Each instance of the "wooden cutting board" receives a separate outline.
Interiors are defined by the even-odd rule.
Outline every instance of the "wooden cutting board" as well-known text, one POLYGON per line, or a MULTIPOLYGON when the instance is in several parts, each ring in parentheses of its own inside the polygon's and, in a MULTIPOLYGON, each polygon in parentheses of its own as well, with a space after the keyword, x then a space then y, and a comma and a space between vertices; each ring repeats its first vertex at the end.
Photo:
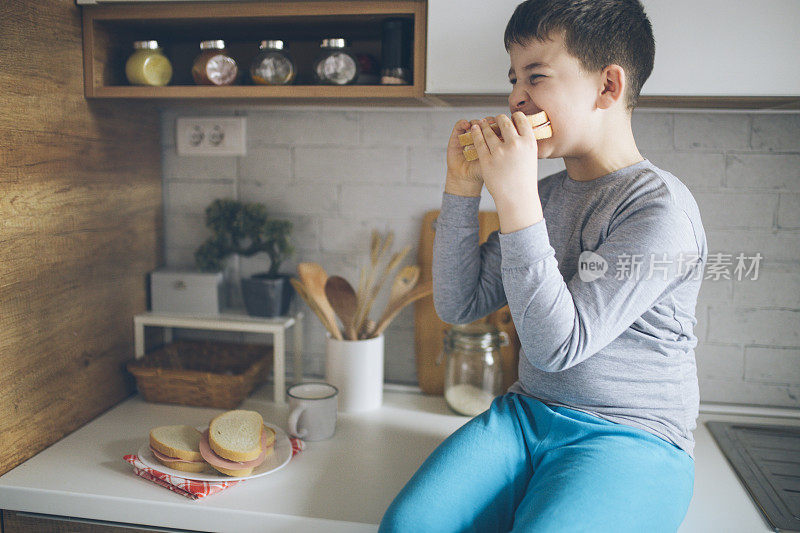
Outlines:
MULTIPOLYGON (((432 295, 418 301, 415 305, 415 337, 416 363, 419 385, 425 394, 443 395, 445 361, 439 359, 443 344, 444 333, 450 329, 450 325, 442 322, 435 312, 432 295)), ((509 345, 501 349, 504 391, 517 380, 518 357, 520 345, 508 305, 476 322, 488 322, 494 324, 498 329, 507 333, 509 337, 509 345)), ((434 232, 433 224, 440 211, 435 210, 427 212, 423 219, 418 256, 420 271, 420 282, 432 280, 432 265, 434 232)), ((499 222, 496 212, 481 211, 479 215, 480 235, 479 242, 484 243, 491 232, 499 229, 499 222)))

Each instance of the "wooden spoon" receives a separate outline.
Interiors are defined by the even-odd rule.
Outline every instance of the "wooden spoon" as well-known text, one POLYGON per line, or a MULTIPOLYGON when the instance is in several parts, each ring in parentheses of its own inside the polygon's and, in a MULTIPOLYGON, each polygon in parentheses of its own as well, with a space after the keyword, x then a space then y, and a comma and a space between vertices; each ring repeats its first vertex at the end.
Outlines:
POLYGON ((371 337, 380 336, 395 316, 407 305, 415 301, 432 294, 432 281, 429 280, 415 287, 396 302, 394 306, 386 309, 371 337))
POLYGON ((327 279, 325 286, 325 294, 337 316, 339 317, 345 330, 345 337, 350 340, 357 340, 357 334, 354 325, 354 319, 358 304, 355 291, 347 280, 339 276, 332 276, 327 279))
POLYGON ((317 263, 311 262, 305 262, 299 264, 297 268, 300 278, 307 290, 308 295, 316 304, 325 318, 325 322, 323 323, 337 340, 344 340, 336 323, 335 314, 325 294, 325 286, 328 276, 323 267, 317 263))

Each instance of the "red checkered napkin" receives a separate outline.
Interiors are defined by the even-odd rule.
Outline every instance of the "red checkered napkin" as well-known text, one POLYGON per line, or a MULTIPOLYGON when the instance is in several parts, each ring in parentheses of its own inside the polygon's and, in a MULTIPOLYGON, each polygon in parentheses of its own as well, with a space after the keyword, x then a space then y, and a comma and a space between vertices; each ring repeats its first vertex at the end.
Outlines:
MULTIPOLYGON (((216 481, 218 482, 192 480, 164 473, 150 468, 143 464, 135 454, 124 455, 124 460, 134 466, 134 473, 143 478, 158 484, 174 492, 195 500, 218 493, 227 488, 247 480, 216 481)), ((305 448, 304 441, 290 436, 292 448, 292 457, 305 448)))

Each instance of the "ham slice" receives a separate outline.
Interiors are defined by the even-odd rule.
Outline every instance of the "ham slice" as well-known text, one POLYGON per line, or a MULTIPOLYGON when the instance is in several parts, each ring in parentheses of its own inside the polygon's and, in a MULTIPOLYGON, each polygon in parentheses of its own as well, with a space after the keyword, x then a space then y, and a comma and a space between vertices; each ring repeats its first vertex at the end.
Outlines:
POLYGON ((261 440, 262 450, 258 457, 254 460, 242 462, 231 461, 217 455, 210 447, 208 435, 208 429, 205 430, 199 443, 199 450, 205 461, 213 466, 230 470, 244 469, 259 466, 265 459, 268 451, 271 447, 266 445, 268 437, 266 430, 262 428, 261 440))
POLYGON ((193 461, 191 460, 186 460, 166 455, 160 452, 151 446, 150 448, 156 458, 162 461, 178 462, 191 463, 200 463, 205 462, 202 460, 193 461))

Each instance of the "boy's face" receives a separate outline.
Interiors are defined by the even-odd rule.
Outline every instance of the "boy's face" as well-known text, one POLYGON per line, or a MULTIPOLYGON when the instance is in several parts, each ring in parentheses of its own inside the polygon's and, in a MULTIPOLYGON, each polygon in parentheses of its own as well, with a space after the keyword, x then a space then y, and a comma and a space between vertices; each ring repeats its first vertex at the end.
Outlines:
POLYGON ((559 33, 544 41, 532 40, 524 45, 512 44, 509 50, 511 65, 508 79, 514 84, 509 99, 510 112, 523 111, 527 116, 545 110, 551 122, 553 133, 552 138, 538 141, 539 158, 578 157, 591 151, 592 139, 596 141, 599 130, 596 102, 603 85, 600 73, 594 74, 585 72, 576 58, 567 52, 562 35, 559 33))

